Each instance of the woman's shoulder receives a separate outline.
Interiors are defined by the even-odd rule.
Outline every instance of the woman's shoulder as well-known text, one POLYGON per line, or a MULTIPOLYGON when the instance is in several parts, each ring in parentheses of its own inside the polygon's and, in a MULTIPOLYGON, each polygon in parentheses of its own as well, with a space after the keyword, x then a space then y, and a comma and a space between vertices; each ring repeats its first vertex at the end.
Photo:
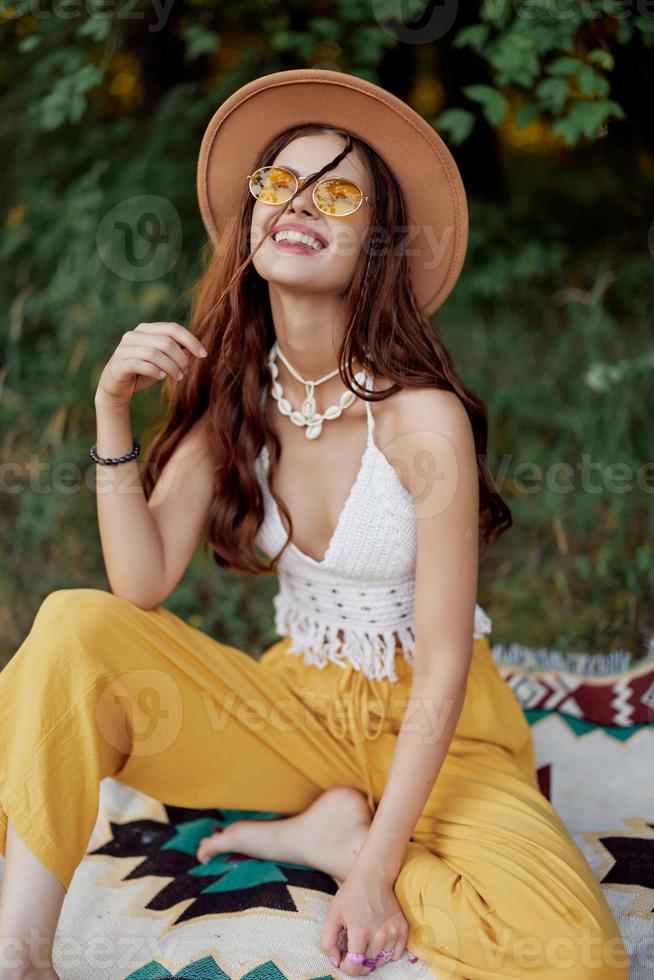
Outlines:
MULTIPOLYGON (((462 401, 455 392, 435 387, 411 386, 407 385, 387 398, 373 403, 373 410, 379 434, 384 443, 390 443, 407 435, 424 430, 453 435, 470 425, 469 418, 462 401)), ((381 390, 386 386, 376 380, 374 390, 381 390)))

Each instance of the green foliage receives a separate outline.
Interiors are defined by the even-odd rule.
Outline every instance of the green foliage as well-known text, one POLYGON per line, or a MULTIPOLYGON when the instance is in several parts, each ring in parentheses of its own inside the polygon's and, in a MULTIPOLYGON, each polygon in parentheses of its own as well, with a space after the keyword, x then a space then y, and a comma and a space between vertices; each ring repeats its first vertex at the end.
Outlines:
POLYGON ((454 108, 452 109, 446 109, 437 116, 435 122, 435 127, 439 132, 443 133, 451 144, 456 145, 462 143, 473 129, 475 121, 474 115, 470 111, 454 108))
MULTIPOLYGON (((80 122, 87 108, 86 92, 101 82, 104 73, 90 64, 81 63, 81 58, 79 63, 74 67, 67 65, 61 67, 68 73, 57 79, 48 93, 44 95, 38 107, 40 111, 40 127, 45 130, 53 130, 67 122, 80 122)), ((50 59, 53 69, 57 59, 50 59)))
POLYGON ((613 100, 600 100, 590 103, 577 103, 572 105, 566 116, 556 121, 552 127, 553 131, 561 134, 569 145, 574 145, 581 136, 592 139, 610 116, 624 116, 621 108, 613 100))
POLYGON ((498 126, 505 119, 508 109, 508 104, 506 98, 498 91, 492 87, 480 84, 464 86, 462 90, 467 97, 481 104, 486 118, 492 126, 498 126))
POLYGON ((189 24, 183 31, 182 35, 186 45, 186 51, 185 56, 187 61, 192 61, 205 54, 212 54, 217 52, 220 47, 220 37, 216 32, 209 30, 202 25, 198 24, 189 24))
POLYGON ((454 37, 452 42, 454 47, 462 47, 469 45, 476 53, 481 53, 489 37, 490 29, 487 24, 480 23, 466 26, 460 29, 454 37))
MULTIPOLYGON (((506 118, 508 104, 516 101, 523 106, 517 113, 517 124, 522 127, 542 118, 571 146, 583 141, 591 141, 604 134, 604 127, 611 119, 624 119, 624 109, 611 95, 611 75, 619 48, 637 37, 643 46, 651 47, 654 41, 654 20, 633 15, 628 23, 620 4, 611 2, 560 5, 556 0, 541 0, 519 4, 503 1, 483 3, 480 13, 480 22, 460 28, 453 40, 454 47, 470 47, 487 65, 492 74, 492 84, 463 87, 463 93, 481 104, 485 118, 495 127, 506 118)), ((467 139, 473 127, 461 127, 453 134, 467 139)))

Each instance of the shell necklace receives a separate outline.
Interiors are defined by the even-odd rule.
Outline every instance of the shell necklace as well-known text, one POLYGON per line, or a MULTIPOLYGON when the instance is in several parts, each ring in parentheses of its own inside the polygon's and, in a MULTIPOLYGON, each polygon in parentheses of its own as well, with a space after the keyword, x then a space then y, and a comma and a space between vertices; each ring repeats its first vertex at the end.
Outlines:
MULTIPOLYGON (((305 380, 289 362, 280 349, 275 340, 268 355, 268 365, 272 380, 271 392, 280 413, 288 417, 292 423, 300 427, 306 426, 305 437, 314 440, 321 434, 323 421, 338 418, 356 399, 356 394, 349 390, 344 391, 337 404, 329 406, 322 414, 317 412, 314 391, 316 386, 339 374, 339 368, 335 369, 317 380, 305 380), (275 360, 278 355, 293 376, 305 386, 306 396, 302 403, 300 410, 294 410, 290 402, 284 396, 283 388, 278 379, 278 367, 275 360)), ((360 371, 355 374, 356 381, 363 387, 366 375, 364 371, 360 371)))

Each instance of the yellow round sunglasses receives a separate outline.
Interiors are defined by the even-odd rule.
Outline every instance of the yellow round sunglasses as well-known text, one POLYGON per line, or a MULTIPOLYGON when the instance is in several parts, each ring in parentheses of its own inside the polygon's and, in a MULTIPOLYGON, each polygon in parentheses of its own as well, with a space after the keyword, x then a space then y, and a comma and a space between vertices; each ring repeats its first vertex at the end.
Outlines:
MULTIPOLYGON (((327 215, 340 217, 352 214, 364 203, 371 199, 364 195, 360 187, 352 179, 341 177, 326 177, 317 182, 312 193, 314 203, 318 209, 327 215)), ((269 205, 282 205, 292 197, 306 176, 301 178, 288 168, 277 166, 265 166, 259 168, 251 175, 247 175, 248 185, 251 193, 258 200, 269 205)))

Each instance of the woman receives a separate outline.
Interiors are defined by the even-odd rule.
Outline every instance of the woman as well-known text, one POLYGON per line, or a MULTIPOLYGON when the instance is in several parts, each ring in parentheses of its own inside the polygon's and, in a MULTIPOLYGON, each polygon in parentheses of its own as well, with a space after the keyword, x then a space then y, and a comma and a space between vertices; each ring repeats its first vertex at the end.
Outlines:
POLYGON ((442 303, 459 275, 467 240, 467 209, 458 170, 439 137, 408 107, 372 84, 332 71, 303 70, 264 76, 235 93, 215 114, 203 139, 198 170, 199 205, 214 244, 207 269, 196 289, 191 330, 176 323, 146 323, 125 334, 101 375, 96 395, 99 526, 111 590, 62 589, 46 597, 24 642, 0 677, 3 760, 0 841, 7 860, 0 909, 0 938, 15 937, 15 958, 0 977, 57 976, 47 956, 38 972, 26 957, 29 929, 51 938, 76 864, 82 859, 97 815, 99 780, 109 775, 172 805, 273 810, 285 816, 269 822, 243 820, 198 842, 198 862, 225 850, 318 866, 341 882, 324 923, 319 947, 345 975, 360 976, 409 950, 426 960, 439 978, 624 979, 628 966, 618 927, 591 870, 537 784, 531 733, 517 700, 495 668, 488 641, 489 620, 476 603, 479 527, 487 544, 511 525, 511 514, 494 487, 486 462, 487 429, 484 405, 464 384, 425 317, 442 303), (274 621, 281 638, 257 661, 187 625, 160 605, 178 584, 201 538, 208 540, 218 565, 256 574, 279 572, 274 621), (141 481, 129 417, 131 395, 165 376, 172 388, 169 416, 149 448, 141 481))

